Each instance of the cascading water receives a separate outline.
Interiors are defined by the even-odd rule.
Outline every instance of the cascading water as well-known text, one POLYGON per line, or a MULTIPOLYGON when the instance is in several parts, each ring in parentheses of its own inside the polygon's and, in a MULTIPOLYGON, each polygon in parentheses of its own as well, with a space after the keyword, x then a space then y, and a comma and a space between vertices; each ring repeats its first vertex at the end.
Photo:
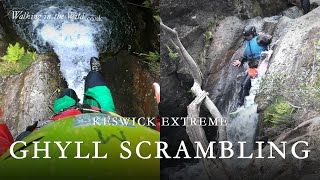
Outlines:
POLYGON ((241 159, 241 161, 237 158, 240 154, 240 146, 237 142, 241 141, 245 142, 243 156, 249 156, 253 152, 255 135, 257 127, 258 121, 257 105, 254 100, 257 93, 259 89, 262 77, 264 76, 267 69, 268 61, 273 53, 272 49, 264 52, 265 56, 264 60, 261 63, 258 68, 258 76, 251 80, 251 87, 249 95, 245 97, 245 101, 243 106, 239 107, 236 112, 234 117, 229 118, 229 121, 227 126, 227 130, 228 140, 232 142, 233 146, 233 150, 235 154, 233 157, 231 166, 235 167, 234 166, 242 168, 248 165, 252 159, 241 159))
MULTIPOLYGON (((102 28, 99 23, 95 23, 85 18, 85 20, 78 21, 74 19, 64 20, 65 19, 50 20, 33 20, 33 26, 37 33, 37 36, 42 39, 42 43, 49 43, 53 48, 53 49, 58 56, 60 61, 60 69, 69 87, 75 90, 80 100, 82 101, 84 90, 84 82, 83 78, 87 75, 90 69, 89 61, 91 57, 98 57, 99 53, 96 45, 94 41, 94 36, 98 33, 100 28, 102 28)), ((67 9, 60 9, 56 7, 51 6, 51 7, 44 9, 37 13, 37 15, 45 14, 54 12, 54 14, 59 13, 67 15, 73 11, 75 11, 71 8, 67 9)))
POLYGON ((129 42, 132 31, 132 23, 128 15, 125 7, 120 1, 114 0, 106 1, 98 0, 93 2, 85 0, 70 0, 66 1, 58 0, 44 0, 35 2, 28 0, 21 0, 13 1, 7 0, 4 2, 9 12, 9 16, 14 23, 16 29, 22 37, 40 53, 46 52, 52 49, 58 55, 60 62, 60 67, 62 74, 66 81, 69 87, 75 90, 80 100, 83 98, 84 78, 90 70, 90 66, 89 62, 91 57, 98 57, 101 52, 116 52, 125 44, 129 42), (27 11, 24 7, 30 7, 27 11))

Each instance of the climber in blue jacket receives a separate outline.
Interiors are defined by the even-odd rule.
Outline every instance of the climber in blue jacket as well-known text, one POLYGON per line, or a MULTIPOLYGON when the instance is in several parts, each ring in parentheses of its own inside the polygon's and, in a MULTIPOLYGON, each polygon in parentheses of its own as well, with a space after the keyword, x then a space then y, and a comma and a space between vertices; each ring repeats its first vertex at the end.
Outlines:
POLYGON ((243 31, 243 35, 245 39, 245 52, 241 59, 240 60, 236 60, 231 64, 234 66, 240 67, 242 65, 246 62, 248 62, 248 64, 249 68, 248 73, 244 81, 241 86, 241 90, 239 94, 239 97, 238 106, 242 106, 244 103, 244 98, 249 95, 249 93, 251 86, 251 78, 255 78, 257 75, 257 68, 259 64, 261 57, 261 52, 267 50, 267 45, 263 45, 259 44, 257 40, 258 36, 256 32, 256 28, 253 26, 245 26, 244 30, 243 31))

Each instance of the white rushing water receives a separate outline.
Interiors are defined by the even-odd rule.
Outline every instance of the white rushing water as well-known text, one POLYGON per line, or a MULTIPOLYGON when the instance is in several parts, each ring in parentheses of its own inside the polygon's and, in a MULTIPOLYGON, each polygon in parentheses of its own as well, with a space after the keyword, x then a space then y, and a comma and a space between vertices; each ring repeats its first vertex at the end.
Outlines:
POLYGON ((254 100, 258 90, 259 90, 262 77, 264 76, 267 69, 268 62, 273 52, 272 50, 263 52, 267 55, 261 63, 258 68, 258 76, 251 80, 251 87, 249 95, 245 97, 245 101, 243 106, 239 107, 233 117, 230 118, 227 128, 228 140, 233 143, 233 149, 235 154, 233 157, 232 166, 241 167, 245 167, 249 164, 252 159, 241 159, 241 161, 237 158, 240 152, 240 148, 238 142, 242 141, 246 142, 244 149, 244 156, 249 156, 253 152, 255 135, 257 128, 258 120, 257 105, 254 100))
MULTIPOLYGON (((64 14, 64 18, 39 19, 33 21, 33 26, 36 30, 38 36, 43 44, 48 43, 53 49, 56 54, 57 54, 60 61, 60 70, 68 85, 68 87, 74 89, 82 103, 84 91, 84 78, 88 73, 90 69, 90 57, 98 57, 99 53, 96 45, 94 41, 94 35, 98 32, 102 25, 96 22, 93 22, 85 18, 80 20, 76 19, 68 18, 68 13, 78 11, 71 8, 60 9, 51 5, 51 7, 44 9, 36 14, 52 14, 53 16, 58 13, 64 14)), ((86 17, 91 14, 85 13, 86 17)))

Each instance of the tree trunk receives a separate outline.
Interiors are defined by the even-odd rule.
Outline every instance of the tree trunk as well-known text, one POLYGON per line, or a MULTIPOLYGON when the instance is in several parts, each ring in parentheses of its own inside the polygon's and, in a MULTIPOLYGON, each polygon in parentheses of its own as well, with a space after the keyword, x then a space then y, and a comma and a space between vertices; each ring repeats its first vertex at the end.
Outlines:
MULTIPOLYGON (((186 50, 182 44, 178 36, 178 33, 174 30, 165 25, 160 20, 160 26, 165 32, 169 33, 169 38, 179 54, 181 58, 187 62, 189 66, 190 73, 194 79, 194 83, 191 89, 192 93, 196 96, 195 100, 188 106, 188 117, 199 118, 200 106, 203 100, 206 107, 209 111, 212 116, 222 121, 224 119, 220 112, 212 101, 208 96, 208 93, 201 89, 202 81, 202 74, 198 66, 190 55, 186 50)), ((201 161, 210 179, 227 179, 227 177, 221 161, 216 159, 215 161, 211 159, 202 158, 201 161)), ((196 141, 200 141, 203 147, 207 149, 209 145, 203 129, 201 126, 190 126, 190 122, 188 121, 186 129, 188 135, 196 151, 196 145, 193 143, 196 141)), ((222 126, 220 123, 218 130, 218 141, 226 141, 227 139, 226 126, 222 126)), ((196 120, 199 121, 199 119, 196 120)))

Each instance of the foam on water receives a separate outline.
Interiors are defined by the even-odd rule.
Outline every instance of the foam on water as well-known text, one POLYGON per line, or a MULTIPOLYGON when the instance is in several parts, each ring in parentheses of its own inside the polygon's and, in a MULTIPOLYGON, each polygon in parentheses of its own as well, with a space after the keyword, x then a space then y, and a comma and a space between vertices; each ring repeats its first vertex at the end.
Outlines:
MULTIPOLYGON (((67 83, 69 88, 71 88, 75 90, 82 103, 84 91, 84 78, 90 70, 90 57, 98 57, 99 53, 94 40, 94 36, 99 30, 100 24, 92 22, 88 20, 82 20, 68 19, 64 19, 50 19, 46 20, 42 19, 33 21, 33 26, 37 33, 37 36, 43 44, 47 43, 53 48, 54 52, 58 55, 60 62, 60 68, 61 72, 67 83)), ((44 9, 36 14, 45 14, 59 11, 61 13, 67 15, 68 12, 75 11, 71 8, 61 9, 51 6, 51 7, 44 9)))
POLYGON ((271 56, 273 51, 269 50, 270 51, 263 52, 266 54, 266 58, 262 61, 258 69, 258 76, 251 80, 251 87, 249 95, 245 97, 245 101, 243 106, 239 107, 237 110, 236 117, 230 118, 231 119, 228 124, 227 128, 228 140, 232 142, 234 146, 233 147, 235 154, 233 157, 232 166, 245 167, 249 164, 252 159, 241 159, 241 162, 238 158, 240 151, 240 147, 238 143, 240 141, 245 141, 246 143, 244 147, 244 156, 249 156, 253 152, 255 135, 257 127, 258 121, 257 105, 254 100, 258 90, 259 90, 261 80, 265 73, 267 69, 268 61, 271 56))

